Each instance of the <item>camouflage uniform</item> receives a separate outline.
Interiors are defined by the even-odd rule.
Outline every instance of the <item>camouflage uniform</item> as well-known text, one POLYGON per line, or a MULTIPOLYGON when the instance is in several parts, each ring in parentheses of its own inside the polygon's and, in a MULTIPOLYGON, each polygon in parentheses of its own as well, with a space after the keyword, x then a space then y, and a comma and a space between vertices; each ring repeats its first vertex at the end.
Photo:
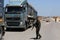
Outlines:
POLYGON ((36 29, 36 39, 40 39, 41 37, 41 35, 39 33, 41 26, 41 22, 40 21, 36 19, 33 25, 36 29))

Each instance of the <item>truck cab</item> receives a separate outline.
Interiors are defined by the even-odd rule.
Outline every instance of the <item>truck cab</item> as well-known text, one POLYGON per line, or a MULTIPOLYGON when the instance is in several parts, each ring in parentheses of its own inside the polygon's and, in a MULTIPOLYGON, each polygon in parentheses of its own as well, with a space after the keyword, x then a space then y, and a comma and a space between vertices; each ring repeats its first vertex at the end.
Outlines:
POLYGON ((22 6, 6 6, 5 9, 6 10, 5 13, 5 23, 8 29, 9 28, 25 28, 24 25, 24 15, 23 10, 24 12, 24 7, 22 6))
POLYGON ((35 19, 37 17, 37 13, 34 8, 27 3, 26 4, 20 5, 6 5, 5 10, 5 15, 4 13, 5 17, 4 15, 5 19, 5 24, 7 28, 21 28, 26 29, 27 27, 26 28, 26 23, 25 23, 27 20, 27 16, 30 12, 32 14, 35 19))

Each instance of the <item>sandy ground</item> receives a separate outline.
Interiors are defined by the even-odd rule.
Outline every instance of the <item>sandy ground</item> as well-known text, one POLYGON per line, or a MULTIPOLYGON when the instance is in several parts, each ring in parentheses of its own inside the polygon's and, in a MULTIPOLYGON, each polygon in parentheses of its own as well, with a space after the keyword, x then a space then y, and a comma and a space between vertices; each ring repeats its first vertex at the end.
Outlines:
POLYGON ((51 23, 41 22, 41 28, 40 33, 42 37, 41 39, 30 39, 35 37, 35 27, 32 31, 31 29, 33 28, 31 28, 23 32, 6 32, 5 37, 4 35, 4 40, 60 40, 60 23, 50 22, 51 23))

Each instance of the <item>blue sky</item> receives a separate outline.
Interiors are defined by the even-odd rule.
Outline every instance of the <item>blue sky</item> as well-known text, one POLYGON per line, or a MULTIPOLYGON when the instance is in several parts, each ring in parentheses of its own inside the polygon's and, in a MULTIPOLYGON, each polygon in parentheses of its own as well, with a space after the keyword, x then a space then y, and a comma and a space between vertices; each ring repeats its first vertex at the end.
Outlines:
MULTIPOLYGON (((32 5, 37 11, 39 16, 60 16, 60 0, 28 0, 28 3, 32 5)), ((6 4, 10 2, 7 0, 5 0, 4 4, 6 5, 6 4)))

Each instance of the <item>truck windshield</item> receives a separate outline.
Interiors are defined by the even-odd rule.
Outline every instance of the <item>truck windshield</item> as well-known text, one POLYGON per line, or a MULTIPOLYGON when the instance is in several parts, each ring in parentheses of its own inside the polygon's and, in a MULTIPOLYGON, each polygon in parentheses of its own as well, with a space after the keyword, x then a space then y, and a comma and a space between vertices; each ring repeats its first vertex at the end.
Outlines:
POLYGON ((25 9, 22 7, 8 7, 7 10, 8 12, 17 11, 23 11, 25 9))

